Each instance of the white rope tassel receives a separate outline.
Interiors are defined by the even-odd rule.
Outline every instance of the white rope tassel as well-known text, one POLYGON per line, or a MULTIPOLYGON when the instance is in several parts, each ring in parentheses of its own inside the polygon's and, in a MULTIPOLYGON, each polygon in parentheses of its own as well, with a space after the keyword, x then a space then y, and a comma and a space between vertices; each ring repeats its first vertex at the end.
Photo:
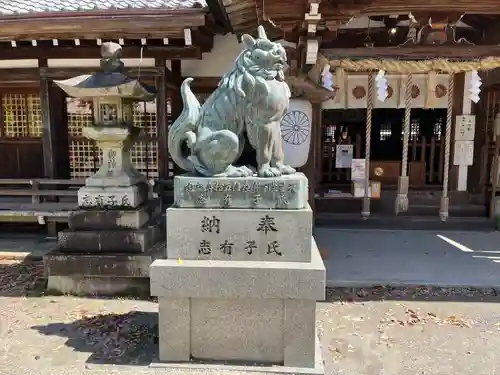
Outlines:
POLYGON ((371 137, 372 117, 373 101, 374 85, 373 83, 374 79, 373 74, 371 71, 368 75, 368 90, 367 101, 366 124, 365 147, 365 174, 364 193, 362 209, 362 217, 366 220, 370 215, 370 155, 371 137))
POLYGON ((448 98, 447 115, 446 122, 445 143, 444 158, 443 181, 443 190, 440 205, 440 209, 439 216, 442 221, 446 221, 449 216, 449 205, 448 188, 449 180, 450 158, 450 148, 451 138, 452 118, 453 97, 454 85, 454 73, 449 73, 448 98))
POLYGON ((405 92, 405 110, 403 134, 402 156, 401 171, 401 175, 398 180, 398 192, 395 204, 395 210, 396 216, 400 212, 406 212, 408 209, 408 199, 409 179, 407 175, 408 161, 408 148, 410 129, 411 113, 412 91, 412 73, 407 73, 405 92))

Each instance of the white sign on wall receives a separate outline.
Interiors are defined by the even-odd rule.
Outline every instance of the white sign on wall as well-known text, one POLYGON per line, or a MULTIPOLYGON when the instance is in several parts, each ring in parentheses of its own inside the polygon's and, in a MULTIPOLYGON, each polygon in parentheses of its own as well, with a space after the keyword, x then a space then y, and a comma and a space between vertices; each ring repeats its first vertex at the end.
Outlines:
POLYGON ((454 152, 454 165, 465 166, 469 166, 473 164, 474 141, 455 141, 454 152))
POLYGON ((473 141, 475 134, 475 115, 456 115, 455 130, 455 141, 473 141))
POLYGON ((363 180, 365 179, 365 175, 366 165, 365 159, 352 159, 352 164, 351 169, 352 167, 351 176, 351 180, 354 181, 358 181, 363 180))
POLYGON ((336 148, 336 163, 335 167, 338 168, 351 168, 352 164, 353 152, 353 146, 351 145, 337 145, 336 148))

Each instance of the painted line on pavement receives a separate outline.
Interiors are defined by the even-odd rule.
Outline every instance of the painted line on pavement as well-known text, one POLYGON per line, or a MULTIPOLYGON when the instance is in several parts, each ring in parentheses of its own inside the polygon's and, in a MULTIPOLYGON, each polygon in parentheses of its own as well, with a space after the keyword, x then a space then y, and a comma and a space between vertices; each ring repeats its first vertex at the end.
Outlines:
POLYGON ((474 250, 462 244, 451 239, 440 234, 438 234, 437 237, 448 243, 453 246, 464 252, 474 252, 474 250))

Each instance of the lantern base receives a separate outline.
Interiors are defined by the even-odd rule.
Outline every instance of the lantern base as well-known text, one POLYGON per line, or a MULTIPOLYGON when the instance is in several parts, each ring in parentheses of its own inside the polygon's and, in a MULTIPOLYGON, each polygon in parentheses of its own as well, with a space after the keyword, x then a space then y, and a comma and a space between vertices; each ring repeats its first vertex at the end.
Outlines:
POLYGON ((149 199, 149 185, 146 183, 125 187, 108 187, 86 186, 79 189, 78 194, 78 206, 81 208, 108 208, 112 209, 135 208, 149 199))

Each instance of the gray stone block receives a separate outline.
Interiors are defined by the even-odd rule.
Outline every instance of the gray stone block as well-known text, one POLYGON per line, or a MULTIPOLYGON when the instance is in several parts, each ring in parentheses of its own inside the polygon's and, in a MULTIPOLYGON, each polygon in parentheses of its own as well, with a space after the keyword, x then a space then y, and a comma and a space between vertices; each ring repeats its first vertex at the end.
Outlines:
POLYGON ((229 298, 300 299, 323 300, 325 295, 325 268, 316 244, 312 238, 312 248, 310 262, 304 262, 221 261, 203 260, 184 260, 180 262, 174 259, 158 259, 152 264, 150 269, 151 291, 153 296, 195 298, 229 298))
POLYGON ((76 276, 49 276, 47 282, 47 293, 52 294, 69 294, 79 296, 107 296, 112 297, 123 296, 130 296, 146 298, 149 294, 149 278, 145 277, 141 278, 114 277, 76 276))
POLYGON ((306 300, 296 300, 288 299, 283 301, 284 305, 284 324, 283 331, 284 353, 284 365, 294 367, 311 367, 315 360, 316 323, 316 301, 306 300))
POLYGON ((239 298, 231 299, 181 298, 159 297, 159 336, 160 340, 159 360, 169 362, 187 362, 190 358, 206 362, 220 361, 238 363, 249 363, 313 369, 317 367, 316 336, 316 318, 315 313, 316 301, 309 300, 255 299, 239 298))
POLYGON ((109 254, 67 253, 57 248, 53 251, 43 256, 45 274, 49 276, 66 276, 70 277, 77 276, 126 277, 149 277, 149 268, 153 261, 161 257, 164 253, 164 243, 159 243, 142 254, 116 253, 109 254))
POLYGON ((293 210, 237 209, 201 209, 171 208, 167 209, 167 258, 191 260, 196 259, 215 260, 308 262, 311 258, 312 214, 310 207, 303 209, 293 210))
POLYGON ((134 253, 140 253, 145 251, 154 244, 154 231, 153 226, 141 229, 132 229, 128 230, 124 229, 112 230, 82 230, 78 231, 71 229, 63 230, 58 233, 58 244, 61 251, 68 252, 81 252, 96 253, 117 252, 115 251, 134 253))
POLYGON ((192 298, 190 311, 191 323, 190 329, 191 333, 191 355, 194 359, 203 360, 217 360, 241 362, 256 362, 262 364, 282 364, 284 360, 283 339, 283 326, 285 317, 282 300, 276 299, 203 299, 192 298))
POLYGON ((114 210, 98 209, 90 210, 80 209, 75 211, 70 214, 68 221, 70 228, 76 230, 110 230, 128 228, 135 229, 139 229, 145 225, 150 219, 149 206, 143 205, 134 210, 114 210))
POLYGON ((174 176, 174 206, 184 208, 252 208, 275 209, 301 209, 307 207, 308 199, 308 181, 304 174, 298 172, 297 174, 271 178, 250 177, 242 178, 210 177, 203 177, 188 175, 174 176))
POLYGON ((190 340, 190 298, 170 298, 160 297, 159 300, 159 331, 164 333, 168 332, 168 334, 159 334, 159 358, 164 361, 187 362, 190 360, 191 341, 190 340))

